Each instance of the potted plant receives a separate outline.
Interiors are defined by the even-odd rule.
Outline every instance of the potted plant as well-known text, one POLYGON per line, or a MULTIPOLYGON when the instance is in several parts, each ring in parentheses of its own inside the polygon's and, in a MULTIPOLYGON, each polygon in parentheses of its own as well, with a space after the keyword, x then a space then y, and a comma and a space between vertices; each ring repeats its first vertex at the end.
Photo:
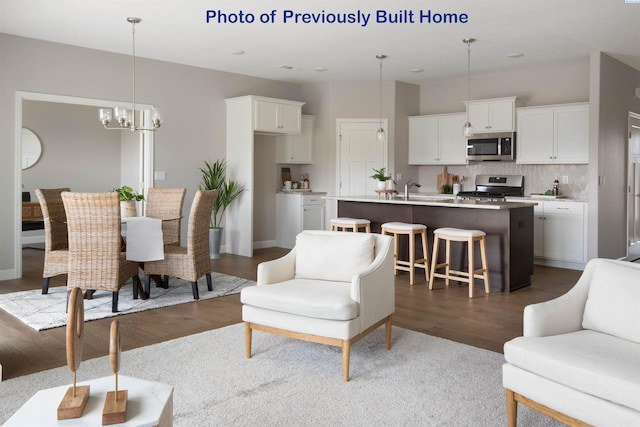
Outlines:
POLYGON ((386 169, 387 168, 383 167, 379 169, 372 168, 375 173, 373 175, 369 176, 377 181, 377 189, 379 190, 383 190, 387 189, 387 181, 391 181, 391 176, 387 175, 386 173, 386 169))
POLYGON ((136 202, 144 200, 144 195, 136 192, 132 187, 128 186, 122 186, 118 188, 114 188, 109 191, 113 192, 117 192, 120 197, 121 215, 122 218, 133 217, 137 216, 137 207, 136 202))
POLYGON ((226 179, 226 172, 227 164, 226 159, 219 159, 212 163, 205 161, 205 166, 200 169, 202 176, 202 182, 197 186, 201 190, 218 190, 218 194, 213 206, 209 232, 210 238, 210 255, 211 259, 216 259, 220 257, 220 248, 223 228, 221 225, 226 210, 229 205, 241 195, 244 190, 244 186, 237 181, 226 179))

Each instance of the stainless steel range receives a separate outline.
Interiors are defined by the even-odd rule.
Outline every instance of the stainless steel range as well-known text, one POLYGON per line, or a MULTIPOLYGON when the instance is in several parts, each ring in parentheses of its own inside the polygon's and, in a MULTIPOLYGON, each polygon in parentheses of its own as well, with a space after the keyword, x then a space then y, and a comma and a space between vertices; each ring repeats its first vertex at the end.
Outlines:
POLYGON ((524 196, 524 176, 520 175, 477 175, 475 181, 475 191, 463 191, 458 193, 457 197, 464 200, 505 201, 506 197, 520 197, 524 196))

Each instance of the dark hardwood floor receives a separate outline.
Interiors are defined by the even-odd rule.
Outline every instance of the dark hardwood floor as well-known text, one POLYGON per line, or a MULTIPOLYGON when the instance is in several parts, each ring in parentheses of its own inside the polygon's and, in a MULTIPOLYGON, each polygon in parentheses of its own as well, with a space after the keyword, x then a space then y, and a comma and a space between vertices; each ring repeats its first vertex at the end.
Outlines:
MULTIPOLYGON (((536 266, 532 286, 510 293, 494 292, 486 296, 479 281, 475 299, 469 299, 467 287, 455 284, 446 289, 442 282, 436 282, 436 289, 429 291, 422 274, 418 273, 416 284, 410 287, 407 272, 396 277, 396 311, 394 317, 394 325, 501 353, 504 342, 522 334, 522 310, 528 304, 548 300, 564 293, 574 285, 582 272, 548 267, 536 266)), ((119 316, 122 346, 123 350, 140 347, 241 322, 241 305, 237 294, 228 296, 119 316)), ((47 369, 66 365, 65 342, 65 327, 36 332, 12 316, 0 309, 0 359, 4 380, 47 369)), ((211 260, 215 271, 255 280, 257 266, 260 262, 282 256, 287 250, 279 248, 256 250, 253 258, 225 254, 218 260, 211 260)), ((23 279, 0 281, 0 294, 41 288, 44 251, 25 247, 23 251, 23 279)), ((109 331, 112 318, 85 323, 83 360, 108 355, 109 331)), ((65 286, 65 276, 51 279, 51 286, 65 286)))

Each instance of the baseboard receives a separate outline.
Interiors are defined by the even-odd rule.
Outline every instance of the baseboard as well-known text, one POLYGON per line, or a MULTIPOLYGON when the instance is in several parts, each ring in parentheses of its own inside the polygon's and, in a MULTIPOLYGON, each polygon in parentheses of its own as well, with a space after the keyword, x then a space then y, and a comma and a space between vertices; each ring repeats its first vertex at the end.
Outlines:
POLYGON ((0 270, 0 281, 5 280, 9 280, 16 279, 17 277, 16 270, 14 269, 9 269, 7 270, 0 270))
POLYGON ((23 245, 28 244, 45 243, 45 236, 25 236, 21 238, 21 244, 23 245))
POLYGON ((254 249, 258 249, 269 248, 277 246, 276 244, 276 240, 266 240, 268 241, 253 242, 253 247, 254 249))
POLYGON ((534 258, 534 264, 547 266, 561 268, 576 270, 582 271, 585 267, 586 263, 573 262, 553 260, 540 258, 534 258))

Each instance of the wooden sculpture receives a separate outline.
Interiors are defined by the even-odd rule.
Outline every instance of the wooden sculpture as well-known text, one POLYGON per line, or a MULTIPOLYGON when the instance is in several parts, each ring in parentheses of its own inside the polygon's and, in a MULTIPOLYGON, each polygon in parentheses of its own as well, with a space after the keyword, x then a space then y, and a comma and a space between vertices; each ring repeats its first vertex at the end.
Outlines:
POLYGON ((57 419, 61 420, 78 418, 82 416, 89 397, 90 386, 76 386, 76 374, 82 360, 84 320, 84 313, 83 296, 80 288, 73 288, 70 293, 66 331, 66 350, 67 364, 73 375, 73 386, 69 388, 59 405, 57 411, 57 419))
POLYGON ((119 329, 119 322, 115 320, 111 322, 110 337, 110 345, 109 349, 110 363, 111 370, 115 376, 115 391, 107 392, 103 409, 102 424, 108 425, 126 422, 126 411, 128 394, 127 390, 118 391, 118 374, 120 366, 121 345, 119 329))

